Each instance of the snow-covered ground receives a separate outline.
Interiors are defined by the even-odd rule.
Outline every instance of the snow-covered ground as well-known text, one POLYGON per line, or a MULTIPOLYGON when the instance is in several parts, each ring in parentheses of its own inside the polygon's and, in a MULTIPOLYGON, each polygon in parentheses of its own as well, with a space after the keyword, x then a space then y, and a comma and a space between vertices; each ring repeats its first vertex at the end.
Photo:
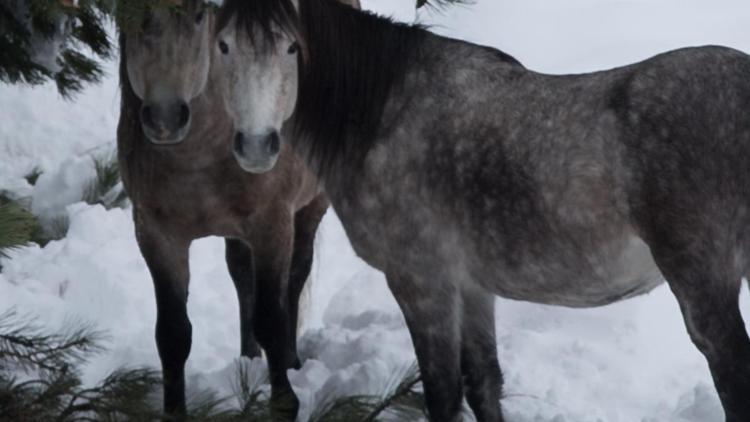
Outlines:
MULTIPOLYGON (((497 327, 499 358, 505 374, 507 398, 502 402, 510 422, 657 422, 717 422, 724 419, 705 361, 690 343, 675 301, 665 285, 648 295, 599 309, 573 310, 497 299, 497 327)), ((478 0, 474 5, 454 7, 443 14, 422 11, 417 18, 437 32, 501 48, 535 70, 554 73, 584 72, 629 63, 669 49, 690 45, 722 44, 750 52, 750 4, 745 0, 478 0)), ((78 204, 68 206, 71 224, 68 236, 43 248, 29 247, 12 254, 0 274, 0 311, 11 307, 36 314, 52 328, 72 318, 93 322, 110 333, 109 352, 92 361, 85 375, 91 382, 119 365, 159 365, 153 335, 155 308, 150 278, 135 243, 130 212, 78 204)), ((329 211, 320 230, 312 284, 300 346, 306 362, 302 370, 289 373, 307 414, 313 403, 338 388, 349 393, 379 392, 389 375, 415 359, 405 324, 380 274, 355 257, 335 215, 329 211)), ((119 103, 115 64, 108 65, 109 76, 102 85, 89 88, 72 103, 61 100, 51 85, 34 89, 0 85, 0 190, 9 190, 21 196, 33 196, 37 211, 63 206, 92 172, 88 156, 113 150, 119 103), (46 171, 34 190, 22 178, 36 165, 46 171)), ((213 238, 195 242, 191 250, 191 292, 189 309, 194 329, 193 349, 188 365, 192 385, 213 386, 229 394, 232 363, 239 352, 237 309, 234 290, 224 265, 222 240, 213 238)), ((409 0, 363 0, 364 7, 408 21, 416 19, 409 0)), ((742 306, 750 322, 750 302, 744 288, 742 306)))

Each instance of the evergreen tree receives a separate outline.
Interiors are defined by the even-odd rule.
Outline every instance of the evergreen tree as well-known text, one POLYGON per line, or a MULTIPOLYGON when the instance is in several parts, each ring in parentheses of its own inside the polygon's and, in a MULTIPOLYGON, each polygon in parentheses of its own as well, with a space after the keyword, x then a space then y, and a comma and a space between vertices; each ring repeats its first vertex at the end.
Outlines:
POLYGON ((37 84, 54 79, 61 94, 67 97, 80 90, 85 83, 98 81, 102 75, 101 65, 97 59, 106 59, 112 57, 113 45, 107 34, 106 26, 114 6, 114 0, 0 0, 0 81, 8 83, 20 83, 37 84))

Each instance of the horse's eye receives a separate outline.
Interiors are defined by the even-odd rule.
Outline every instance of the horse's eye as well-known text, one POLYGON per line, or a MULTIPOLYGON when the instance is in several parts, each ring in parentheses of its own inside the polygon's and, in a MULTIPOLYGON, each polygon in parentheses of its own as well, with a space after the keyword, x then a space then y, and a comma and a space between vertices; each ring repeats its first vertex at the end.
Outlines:
POLYGON ((295 42, 291 44, 291 45, 288 49, 288 54, 294 54, 298 52, 299 50, 299 43, 295 41, 295 42))
POLYGON ((204 9, 202 10, 201 10, 196 14, 195 21, 196 24, 200 24, 202 22, 205 15, 205 9, 204 9))
POLYGON ((222 54, 228 54, 229 52, 229 47, 226 42, 222 41, 219 41, 219 48, 222 54))

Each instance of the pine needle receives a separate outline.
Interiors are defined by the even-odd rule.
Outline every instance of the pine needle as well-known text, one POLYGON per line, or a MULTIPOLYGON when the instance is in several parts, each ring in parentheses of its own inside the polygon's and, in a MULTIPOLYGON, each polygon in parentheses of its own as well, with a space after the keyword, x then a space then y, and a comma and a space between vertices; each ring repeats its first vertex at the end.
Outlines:
POLYGON ((33 215, 17 202, 0 195, 0 257, 7 257, 7 252, 27 245, 31 240, 34 232, 38 226, 37 220, 33 215))
POLYGON ((34 318, 19 315, 14 309, 0 315, 0 357, 1 369, 6 371, 15 369, 27 372, 58 373, 66 372, 72 367, 85 361, 90 355, 104 350, 98 343, 104 338, 104 334, 88 325, 72 322, 65 324, 74 328, 58 333, 50 333, 43 329, 34 318))
POLYGON ((119 164, 116 154, 112 153, 107 155, 92 158, 95 170, 95 178, 88 185, 84 192, 82 200, 87 203, 93 205, 103 205, 105 209, 122 208, 126 206, 128 198, 121 183, 119 164))
POLYGON ((264 421, 271 420, 270 408, 268 395, 263 390, 263 385, 268 383, 268 375, 267 371, 260 371, 256 364, 257 360, 250 360, 246 358, 240 358, 237 362, 237 372, 233 384, 233 392, 239 403, 240 409, 240 415, 247 421, 264 421))
POLYGON ((376 421, 381 414, 386 413, 398 416, 398 420, 413 420, 424 414, 424 398, 422 392, 416 389, 421 380, 418 364, 415 362, 395 374, 387 385, 385 391, 381 396, 381 399, 368 415, 363 420, 363 422, 371 422, 376 421))
POLYGON ((383 392, 379 395, 329 396, 321 400, 321 404, 310 418, 310 422, 374 422, 387 415, 400 420, 414 420, 424 415, 424 401, 422 393, 417 389, 421 379, 417 365, 414 363, 397 372, 389 379, 383 392))

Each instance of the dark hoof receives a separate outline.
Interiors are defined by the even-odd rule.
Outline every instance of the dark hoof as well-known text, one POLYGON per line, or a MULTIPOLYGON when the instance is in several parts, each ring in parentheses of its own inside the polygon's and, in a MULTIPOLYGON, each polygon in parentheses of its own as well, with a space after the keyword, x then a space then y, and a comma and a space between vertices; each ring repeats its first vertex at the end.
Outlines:
POLYGON ((185 422, 187 419, 186 412, 187 411, 183 410, 182 411, 172 412, 165 414, 163 418, 163 422, 185 422))
POLYGON ((273 421, 295 421, 299 410, 300 403, 294 392, 290 390, 291 391, 272 395, 270 403, 271 416, 273 421))

